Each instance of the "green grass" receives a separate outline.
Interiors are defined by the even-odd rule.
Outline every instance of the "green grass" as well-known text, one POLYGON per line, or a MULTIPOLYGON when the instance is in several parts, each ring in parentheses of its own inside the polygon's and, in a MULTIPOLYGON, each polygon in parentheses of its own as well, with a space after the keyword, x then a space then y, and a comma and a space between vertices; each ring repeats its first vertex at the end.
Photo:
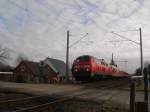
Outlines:
MULTIPOLYGON (((142 85, 136 85, 135 90, 138 91, 144 91, 144 84, 140 84, 142 85)), ((148 90, 150 93, 150 87, 149 85, 148 90)))

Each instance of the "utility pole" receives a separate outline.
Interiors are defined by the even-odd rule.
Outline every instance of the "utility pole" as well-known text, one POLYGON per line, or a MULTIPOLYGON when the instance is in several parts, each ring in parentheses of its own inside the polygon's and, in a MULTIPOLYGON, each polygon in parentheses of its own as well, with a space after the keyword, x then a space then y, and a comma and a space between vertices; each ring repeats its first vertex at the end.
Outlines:
POLYGON ((112 58, 110 63, 111 65, 115 65, 114 59, 113 56, 113 52, 112 54, 112 58))
POLYGON ((143 71, 144 75, 144 99, 147 104, 147 112, 148 112, 148 77, 147 79, 148 71, 146 67, 145 67, 143 71))
MULTIPOLYGON (((142 33, 141 28, 139 28, 140 38, 140 42, 136 42, 126 37, 125 37, 113 32, 111 33, 115 34, 124 39, 135 43, 136 44, 140 45, 140 56, 141 70, 141 77, 144 77, 144 100, 146 104, 147 108, 147 110, 144 112, 148 112, 148 84, 147 76, 148 72, 147 74, 147 70, 145 67, 144 72, 144 76, 143 73, 143 53, 142 40, 142 33)), ((132 102, 131 103, 132 105, 132 102)))
POLYGON ((67 42, 66 55, 66 81, 70 80, 69 79, 69 29, 67 32, 67 42))
POLYGON ((113 56, 113 52, 112 55, 112 65, 116 64, 114 62, 113 56))
POLYGON ((144 100, 147 104, 147 107, 146 112, 148 112, 148 80, 147 75, 148 77, 148 71, 146 67, 145 67, 143 71, 143 55, 142 42, 142 35, 141 28, 139 28, 140 36, 140 45, 141 59, 141 74, 142 76, 144 71, 144 100))
POLYGON ((130 90, 130 112, 135 112, 135 84, 134 80, 131 79, 130 90))
MULTIPOLYGON (((144 99, 148 104, 148 80, 147 76, 148 72, 146 67, 144 70, 144 99)), ((141 59, 141 75, 143 75, 143 55, 142 42, 142 35, 141 28, 139 28, 140 36, 140 45, 141 59)))
POLYGON ((87 33, 81 38, 75 42, 71 45, 69 45, 69 36, 70 38, 69 29, 67 32, 67 42, 66 55, 66 82, 69 81, 69 49, 78 43, 88 35, 88 33, 87 33))
POLYGON ((140 50, 141 62, 141 75, 143 75, 143 55, 142 42, 142 35, 141 28, 139 28, 140 36, 140 50))
MULTIPOLYGON (((140 56, 141 70, 141 75, 143 75, 143 55, 142 42, 142 33, 141 28, 139 28, 140 38, 140 42, 137 42, 130 39, 124 36, 118 34, 114 32, 111 32, 114 34, 118 36, 123 39, 125 40, 121 40, 115 42, 117 42, 126 41, 130 41, 138 45, 140 45, 140 56)), ((112 41, 114 42, 116 41, 112 41)))

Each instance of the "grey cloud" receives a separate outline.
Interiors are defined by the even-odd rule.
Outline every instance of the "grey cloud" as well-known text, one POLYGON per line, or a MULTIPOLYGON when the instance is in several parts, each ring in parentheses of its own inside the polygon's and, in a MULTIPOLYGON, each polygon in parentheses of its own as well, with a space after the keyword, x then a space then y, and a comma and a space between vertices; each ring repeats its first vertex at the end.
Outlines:
MULTIPOLYGON (((48 56, 57 58, 65 60, 66 48, 66 31, 70 29, 70 43, 73 43, 82 37, 84 34, 89 33, 89 35, 82 41, 70 49, 70 59, 71 61, 75 58, 80 55, 86 54, 90 54, 101 58, 105 58, 109 60, 113 51, 116 54, 118 59, 125 58, 129 59, 135 57, 137 60, 139 56, 138 52, 138 48, 133 45, 129 43, 117 43, 114 45, 107 42, 110 40, 115 40, 115 36, 110 33, 113 30, 121 30, 136 29, 140 26, 144 27, 144 31, 149 32, 149 23, 150 15, 148 14, 150 9, 147 5, 149 2, 144 3, 143 0, 107 0, 72 0, 68 1, 64 0, 25 0, 1 0, 0 3, 0 43, 5 46, 12 49, 14 53, 18 53, 22 52, 29 57, 34 60, 40 60, 48 56), (147 27, 143 26, 147 25, 147 27)), ((138 40, 138 33, 122 33, 120 34, 125 35, 134 40, 138 40)), ((150 39, 143 37, 144 42, 148 50, 150 47, 148 44, 150 39)), ((139 65, 134 61, 133 60, 133 69, 139 65)), ((144 56, 149 56, 148 52, 144 50, 144 56)))

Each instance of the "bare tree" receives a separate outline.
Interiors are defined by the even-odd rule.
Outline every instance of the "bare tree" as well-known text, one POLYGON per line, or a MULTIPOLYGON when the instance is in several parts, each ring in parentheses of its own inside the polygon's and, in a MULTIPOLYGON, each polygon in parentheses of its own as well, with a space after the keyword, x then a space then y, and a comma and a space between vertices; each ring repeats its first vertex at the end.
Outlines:
POLYGON ((141 74, 141 68, 140 67, 136 69, 135 74, 136 76, 140 76, 141 74))
POLYGON ((148 67, 150 63, 149 61, 145 61, 144 63, 144 67, 148 68, 148 67))
POLYGON ((8 60, 9 58, 10 60, 10 54, 11 50, 7 48, 5 48, 1 46, 0 47, 0 61, 1 63, 5 63, 6 64, 8 60))
POLYGON ((25 60, 29 60, 27 56, 26 57, 24 53, 20 53, 19 55, 18 53, 18 56, 16 60, 16 64, 18 64, 23 61, 25 60))

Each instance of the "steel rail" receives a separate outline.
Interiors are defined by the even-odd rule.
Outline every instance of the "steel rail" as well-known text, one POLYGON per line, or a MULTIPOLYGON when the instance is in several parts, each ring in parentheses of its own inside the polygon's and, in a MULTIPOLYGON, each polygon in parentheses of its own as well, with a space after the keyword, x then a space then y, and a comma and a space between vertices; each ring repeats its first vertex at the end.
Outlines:
MULTIPOLYGON (((83 93, 76 95, 65 96, 61 99, 58 99, 54 101, 40 105, 35 106, 23 109, 14 111, 12 112, 28 112, 33 111, 31 112, 36 112, 40 111, 41 112, 48 108, 51 108, 49 106, 53 104, 58 103, 64 101, 70 100, 71 99, 80 97, 87 94, 95 93, 96 91, 97 90, 93 91, 88 91, 90 92, 85 91, 85 93, 83 93)), ((120 87, 124 84, 127 84, 123 82, 121 82, 115 85, 112 84, 112 85, 108 87, 108 84, 106 88, 104 85, 104 87, 100 89, 109 89, 113 87, 117 87, 115 88, 120 87), (121 83, 123 84, 120 84, 121 83)), ((108 94, 110 94, 110 92, 105 93, 107 92, 104 93, 99 95, 102 96, 108 94)))
POLYGON ((49 97, 51 95, 40 95, 42 96, 37 96, 24 98, 21 98, 14 100, 0 101, 0 104, 7 103, 19 102, 23 101, 32 100, 39 98, 49 97))

